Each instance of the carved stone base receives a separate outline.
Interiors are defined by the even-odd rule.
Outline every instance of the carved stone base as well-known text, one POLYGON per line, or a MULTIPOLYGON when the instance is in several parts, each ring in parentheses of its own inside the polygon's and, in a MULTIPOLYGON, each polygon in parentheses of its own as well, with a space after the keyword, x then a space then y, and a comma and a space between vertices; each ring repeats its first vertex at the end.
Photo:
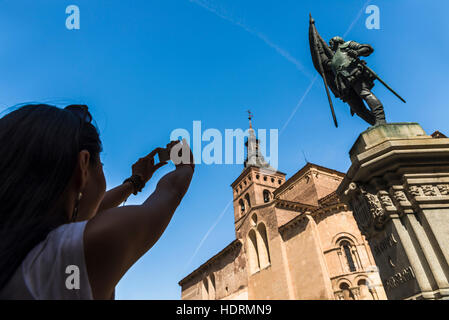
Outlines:
POLYGON ((362 133, 350 151, 352 164, 337 191, 342 201, 346 202, 352 209, 359 228, 366 237, 373 253, 388 299, 440 299, 449 298, 449 138, 432 138, 416 123, 393 123, 373 127, 362 133))

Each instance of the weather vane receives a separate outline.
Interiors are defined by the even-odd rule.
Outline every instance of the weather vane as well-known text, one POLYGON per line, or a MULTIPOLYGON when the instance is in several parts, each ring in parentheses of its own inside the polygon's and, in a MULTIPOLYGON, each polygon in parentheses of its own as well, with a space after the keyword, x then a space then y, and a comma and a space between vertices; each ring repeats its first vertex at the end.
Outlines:
POLYGON ((248 116, 248 118, 251 122, 251 120, 253 117, 253 115, 251 111, 249 110, 247 110, 248 116))

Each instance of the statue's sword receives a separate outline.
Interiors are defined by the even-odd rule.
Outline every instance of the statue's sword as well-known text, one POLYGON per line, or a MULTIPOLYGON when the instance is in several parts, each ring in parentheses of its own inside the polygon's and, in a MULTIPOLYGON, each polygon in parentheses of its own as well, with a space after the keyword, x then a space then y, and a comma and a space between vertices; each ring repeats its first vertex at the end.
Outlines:
POLYGON ((380 82, 389 90, 403 102, 406 103, 406 101, 397 93, 387 84, 370 68, 367 66, 365 61, 358 60, 359 64, 364 68, 370 73, 380 82))

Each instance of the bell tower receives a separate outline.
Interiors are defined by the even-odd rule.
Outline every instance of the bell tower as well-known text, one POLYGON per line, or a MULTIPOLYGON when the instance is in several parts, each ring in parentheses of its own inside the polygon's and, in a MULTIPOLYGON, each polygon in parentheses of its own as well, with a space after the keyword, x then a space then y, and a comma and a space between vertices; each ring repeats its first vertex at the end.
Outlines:
POLYGON ((236 180, 230 185, 233 189, 233 202, 236 233, 238 239, 237 228, 253 210, 264 206, 273 201, 273 194, 275 190, 285 182, 285 174, 274 169, 265 160, 259 148, 259 140, 256 138, 255 131, 252 126, 252 113, 248 111, 249 128, 247 141, 245 142, 247 156, 244 162, 244 168, 242 172, 236 180))

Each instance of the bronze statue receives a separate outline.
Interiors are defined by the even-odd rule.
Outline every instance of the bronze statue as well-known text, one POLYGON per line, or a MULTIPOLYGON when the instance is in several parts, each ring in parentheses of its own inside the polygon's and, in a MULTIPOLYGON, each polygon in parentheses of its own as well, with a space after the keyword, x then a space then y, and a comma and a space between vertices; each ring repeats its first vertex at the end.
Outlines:
POLYGON ((371 91, 374 85, 374 80, 377 79, 400 99, 405 103, 405 101, 384 82, 377 75, 374 71, 367 66, 365 61, 358 59, 362 56, 367 57, 375 50, 368 44, 363 44, 353 41, 345 41, 339 36, 333 37, 329 42, 329 47, 318 33, 315 27, 314 20, 310 15, 309 32, 309 39, 312 58, 315 68, 323 78, 335 126, 338 127, 332 102, 328 88, 334 93, 334 96, 349 104, 351 111, 351 115, 356 114, 371 125, 377 125, 386 123, 384 109, 382 103, 371 91), (370 110, 367 109, 363 101, 365 101, 370 110))

